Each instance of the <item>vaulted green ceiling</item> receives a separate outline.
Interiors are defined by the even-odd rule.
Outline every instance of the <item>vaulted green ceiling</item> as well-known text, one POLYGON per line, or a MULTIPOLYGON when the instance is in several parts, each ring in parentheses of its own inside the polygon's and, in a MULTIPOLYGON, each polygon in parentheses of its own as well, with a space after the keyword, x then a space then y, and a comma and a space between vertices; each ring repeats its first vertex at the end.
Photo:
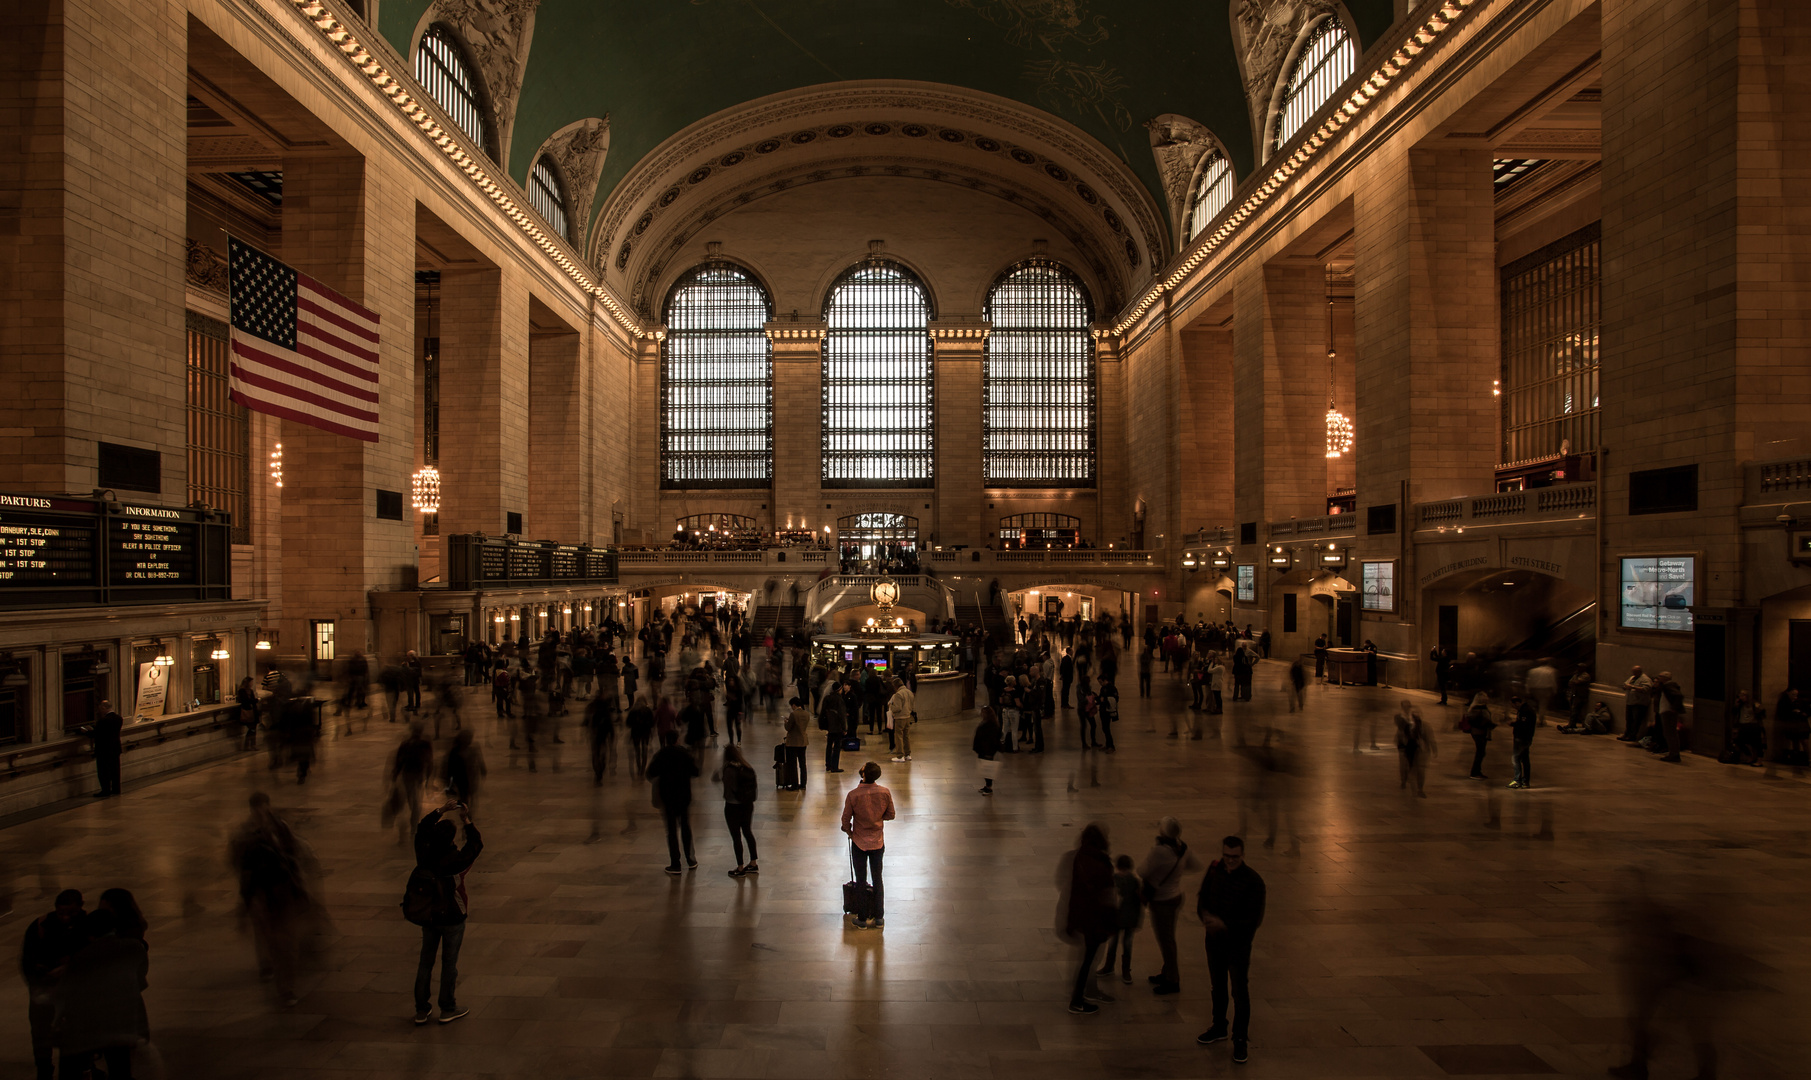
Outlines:
MULTIPOLYGON (((1251 126, 1231 37, 1228 0, 543 0, 538 10, 512 138, 509 172, 523 182, 538 146, 560 127, 587 116, 610 117, 610 149, 596 197, 600 204, 633 164, 674 133, 718 111, 767 94, 855 78, 919 80, 973 88, 1044 109, 1080 127, 1120 157, 1163 206, 1164 196, 1143 122, 1163 113, 1178 113, 1209 126, 1229 149, 1240 176, 1252 166, 1251 126)), ((381 32, 404 57, 430 0, 384 0, 379 10, 381 32)), ((1391 23, 1392 0, 1345 0, 1366 46, 1391 23)))

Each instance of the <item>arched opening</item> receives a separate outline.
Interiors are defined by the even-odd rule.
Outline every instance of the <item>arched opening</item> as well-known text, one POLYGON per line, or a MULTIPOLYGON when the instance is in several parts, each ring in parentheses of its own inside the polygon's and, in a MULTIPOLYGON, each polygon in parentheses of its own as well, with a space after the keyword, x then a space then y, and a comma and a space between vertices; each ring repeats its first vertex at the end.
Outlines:
POLYGON ((1230 160, 1222 150, 1216 148, 1203 159, 1190 198, 1187 225, 1186 240, 1192 240, 1198 235, 1230 205, 1236 186, 1235 179, 1230 160))
POLYGON ((1502 702, 1512 695, 1535 694, 1546 709, 1561 709, 1560 695, 1572 675, 1581 665, 1595 672, 1597 604, 1592 590, 1583 584, 1529 569, 1499 567, 1453 575, 1422 590, 1423 620, 1436 634, 1429 646, 1444 645, 1453 653, 1455 689, 1489 691, 1502 702))
POLYGON ((929 323, 933 315, 928 290, 909 269, 888 260, 868 260, 844 272, 830 287, 825 304, 826 333, 822 365, 822 482, 825 487, 930 487, 933 481, 933 388, 929 323))
POLYGON ((664 488, 744 488, 768 486, 772 478, 772 346, 764 328, 772 316, 772 301, 765 289, 741 267, 726 263, 706 263, 683 275, 672 287, 664 312, 667 330, 661 353, 661 483, 664 488))
POLYGON ((884 512, 862 512, 838 518, 837 529, 840 557, 847 572, 855 568, 853 564, 872 561, 916 562, 919 538, 919 519, 912 515, 884 512))
POLYGON ((570 229, 566 187, 551 159, 543 155, 535 163, 530 172, 527 194, 531 205, 559 236, 570 243, 573 239, 570 229))
POLYGON ((466 46, 449 27, 437 23, 430 26, 422 38, 416 54, 415 75, 420 86, 469 140, 488 156, 496 158, 495 126, 490 115, 486 88, 466 46))
POLYGON ((1328 14, 1311 27, 1303 40, 1283 85, 1275 116, 1273 134, 1268 150, 1273 152, 1288 143, 1326 103, 1353 73, 1357 58, 1357 45, 1337 14, 1328 14))
POLYGON ((1081 518, 1071 515, 1052 513, 1026 513, 1004 516, 1000 519, 998 531, 999 546, 1003 550, 1037 550, 1073 548, 1081 543, 1081 518))
POLYGON ((983 474, 988 487, 1092 486, 1095 478, 1096 390, 1091 304, 1077 276, 1048 259, 1031 259, 1008 269, 991 287, 983 310, 990 327, 985 344, 983 391, 983 474))

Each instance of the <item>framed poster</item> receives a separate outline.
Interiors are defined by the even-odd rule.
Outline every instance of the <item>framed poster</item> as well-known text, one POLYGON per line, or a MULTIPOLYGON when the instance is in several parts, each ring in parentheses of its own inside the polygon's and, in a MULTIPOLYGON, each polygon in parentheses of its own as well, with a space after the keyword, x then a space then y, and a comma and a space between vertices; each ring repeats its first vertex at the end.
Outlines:
POLYGON ((1255 572, 1256 568, 1254 564, 1240 564, 1235 567, 1235 601, 1243 603, 1256 603, 1255 572))
POLYGON ((1392 561, 1366 561, 1361 564, 1362 609, 1366 611, 1387 612, 1396 612, 1395 576, 1396 563, 1392 561))
POLYGON ((1694 601, 1695 556, 1677 555, 1648 557, 1624 557, 1620 559, 1620 625, 1625 628, 1679 632, 1690 632, 1693 628, 1691 608, 1694 601))

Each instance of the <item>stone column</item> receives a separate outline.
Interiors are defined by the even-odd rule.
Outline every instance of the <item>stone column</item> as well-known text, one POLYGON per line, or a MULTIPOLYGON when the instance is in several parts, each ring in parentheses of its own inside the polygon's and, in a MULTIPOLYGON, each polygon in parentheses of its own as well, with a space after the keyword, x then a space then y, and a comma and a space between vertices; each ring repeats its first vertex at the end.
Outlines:
POLYGON ((284 159, 283 259, 295 268, 377 313, 380 319, 380 436, 374 444, 286 420, 281 425, 284 459, 282 564, 284 653, 294 654, 298 642, 306 652, 310 619, 336 622, 336 655, 372 650, 374 642, 367 592, 404 585, 405 569, 415 566, 412 522, 377 519, 374 493, 383 489, 406 494, 414 451, 414 219, 412 194, 354 156, 293 155, 284 159))
POLYGON ((977 548, 991 540, 998 523, 987 518, 983 457, 983 391, 985 347, 989 324, 977 318, 946 318, 932 321, 934 395, 934 520, 929 530, 941 545, 965 544, 977 548))
POLYGON ((1276 263, 1244 266, 1236 272, 1232 343, 1235 509, 1240 522, 1257 521, 1260 542, 1265 539, 1267 522, 1324 514, 1327 477, 1324 438, 1324 419, 1328 380, 1325 341, 1325 269, 1319 265, 1276 263))
POLYGON ((822 496, 822 345, 827 326, 822 320, 789 319, 767 323, 767 333, 773 347, 773 444, 772 527, 778 528, 808 526, 819 531, 828 520, 822 496))
POLYGON ((97 438, 160 453, 159 491, 127 496, 186 504, 186 392, 184 347, 187 23, 182 7, 115 0, 69 0, 65 3, 14 5, 0 40, 0 107, 8 136, 0 145, 0 354, 5 357, 6 387, 0 411, 0 487, 47 492, 86 492, 97 486, 97 438))
POLYGON ((1179 336, 1182 367, 1179 456, 1182 463, 1180 527, 1185 536, 1204 528, 1235 526, 1233 495, 1234 490, 1233 337, 1231 325, 1197 325, 1183 330, 1179 336))
POLYGON ((443 271, 441 326, 441 407, 442 537, 479 531, 493 536, 505 533, 509 512, 523 514, 523 538, 541 536, 541 528, 529 515, 529 307, 527 292, 498 269, 443 271))
POLYGON ((1094 325, 1096 361, 1096 518, 1089 540, 1104 548, 1109 544, 1119 545, 1122 538, 1129 540, 1131 532, 1131 514, 1128 496, 1129 479, 1126 403, 1127 395, 1126 366, 1120 355, 1120 338, 1109 334, 1106 324, 1094 325))
POLYGON ((1395 502, 1406 480, 1409 504, 1491 492, 1498 455, 1498 403, 1491 391, 1501 372, 1491 155, 1489 149, 1410 150, 1370 164, 1375 180, 1358 184, 1354 200, 1357 490, 1360 507, 1395 502))

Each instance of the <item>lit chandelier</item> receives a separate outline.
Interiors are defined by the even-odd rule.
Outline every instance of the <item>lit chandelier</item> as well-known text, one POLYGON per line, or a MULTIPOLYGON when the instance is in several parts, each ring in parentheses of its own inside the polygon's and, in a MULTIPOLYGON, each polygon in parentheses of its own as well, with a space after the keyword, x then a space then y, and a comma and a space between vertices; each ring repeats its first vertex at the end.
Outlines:
POLYGON ((269 456, 270 477, 277 488, 283 487, 283 449, 281 443, 276 443, 269 456))
POLYGON ((412 507, 422 514, 437 514, 440 509, 440 501, 441 477, 438 469, 432 465, 425 465, 412 475, 412 507))
POLYGON ((1350 452, 1354 442, 1354 431, 1352 423, 1337 407, 1336 396, 1336 350, 1333 343, 1332 315, 1333 301, 1328 300, 1326 328, 1328 345, 1327 356, 1329 363, 1329 404, 1326 416, 1326 459, 1337 459, 1350 452))

